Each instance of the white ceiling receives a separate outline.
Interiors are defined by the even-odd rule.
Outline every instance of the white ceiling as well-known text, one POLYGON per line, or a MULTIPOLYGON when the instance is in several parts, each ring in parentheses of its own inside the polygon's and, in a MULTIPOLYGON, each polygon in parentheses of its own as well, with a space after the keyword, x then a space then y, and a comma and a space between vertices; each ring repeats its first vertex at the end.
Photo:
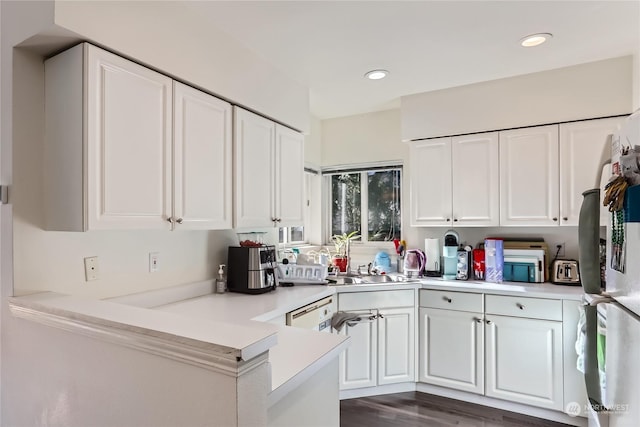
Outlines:
POLYGON ((448 1, 221 1, 193 2, 188 5, 214 26, 227 33, 295 79, 309 86, 312 113, 322 119, 356 114, 399 107, 400 96, 501 78, 627 55, 640 54, 640 1, 448 1), (522 48, 518 42, 523 36, 537 32, 551 32, 554 36, 550 42, 535 48, 522 48), (363 79, 364 73, 377 67, 390 70, 390 76, 380 82, 363 79))

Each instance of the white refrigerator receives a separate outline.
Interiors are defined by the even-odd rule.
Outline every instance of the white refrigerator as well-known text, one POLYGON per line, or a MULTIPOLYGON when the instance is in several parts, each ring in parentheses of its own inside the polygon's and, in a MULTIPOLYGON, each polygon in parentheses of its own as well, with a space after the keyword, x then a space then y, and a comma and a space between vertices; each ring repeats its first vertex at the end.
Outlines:
MULTIPOLYGON (((593 246, 599 239, 599 227, 589 219, 590 202, 587 193, 583 202, 584 218, 581 210, 579 232, 581 277, 587 303, 585 307, 586 326, 584 362, 585 380, 589 401, 587 405, 590 426, 613 427, 640 427, 640 185, 627 187, 623 210, 612 217, 607 228, 606 289, 600 287, 599 260, 594 253, 597 249, 593 246)), ((633 153, 634 144, 640 146, 640 110, 627 119, 612 139, 612 170, 621 173, 620 154, 629 147, 633 153)), ((629 167, 628 156, 623 163, 629 167)))

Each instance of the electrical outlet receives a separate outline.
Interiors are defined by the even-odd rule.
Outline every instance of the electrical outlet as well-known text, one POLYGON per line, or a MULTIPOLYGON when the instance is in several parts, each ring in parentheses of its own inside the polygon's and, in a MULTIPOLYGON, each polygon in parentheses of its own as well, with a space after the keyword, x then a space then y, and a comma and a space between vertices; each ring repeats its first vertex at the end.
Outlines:
POLYGON ((84 258, 85 274, 85 280, 88 281, 98 280, 99 276, 98 259, 97 255, 92 257, 88 257, 84 258))
POLYGON ((556 245, 557 255, 558 258, 562 258, 565 257, 565 242, 563 242, 556 245))
POLYGON ((159 252, 153 252, 149 253, 149 272, 153 273, 159 271, 159 252))

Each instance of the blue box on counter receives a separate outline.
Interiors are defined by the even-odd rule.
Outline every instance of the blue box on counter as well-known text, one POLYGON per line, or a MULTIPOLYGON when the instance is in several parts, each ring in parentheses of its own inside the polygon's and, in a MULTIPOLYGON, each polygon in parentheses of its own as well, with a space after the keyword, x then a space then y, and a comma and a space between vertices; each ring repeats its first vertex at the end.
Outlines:
POLYGON ((500 283, 503 281, 504 265, 503 239, 486 239, 484 247, 485 249, 485 269, 486 267, 485 280, 488 282, 500 283))

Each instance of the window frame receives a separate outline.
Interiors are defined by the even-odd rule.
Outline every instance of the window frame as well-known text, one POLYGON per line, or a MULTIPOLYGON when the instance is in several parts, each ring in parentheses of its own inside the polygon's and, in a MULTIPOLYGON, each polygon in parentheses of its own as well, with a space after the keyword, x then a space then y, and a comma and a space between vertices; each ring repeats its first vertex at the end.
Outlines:
POLYGON ((279 227, 278 232, 278 246, 283 248, 309 245, 309 235, 308 231, 311 226, 311 189, 313 177, 320 175, 320 172, 314 169, 305 167, 304 174, 304 201, 305 205, 303 208, 303 225, 302 223, 303 240, 289 240, 291 233, 291 229, 299 227, 300 226, 292 227, 279 227), (280 241, 280 230, 283 234, 283 242, 280 241))
POLYGON ((370 172, 399 171, 400 215, 400 231, 402 234, 403 200, 403 163, 394 162, 394 163, 363 165, 354 165, 331 168, 326 168, 322 170, 323 180, 323 193, 327 196, 323 197, 324 227, 324 240, 327 245, 331 244, 332 228, 332 186, 331 179, 333 175, 361 173, 360 186, 360 202, 361 218, 360 231, 361 238, 353 243, 371 246, 375 245, 378 246, 392 242, 378 240, 370 241, 368 238, 368 220, 369 208, 368 203, 369 199, 367 174, 370 172), (362 220, 366 217, 366 222, 362 220))

